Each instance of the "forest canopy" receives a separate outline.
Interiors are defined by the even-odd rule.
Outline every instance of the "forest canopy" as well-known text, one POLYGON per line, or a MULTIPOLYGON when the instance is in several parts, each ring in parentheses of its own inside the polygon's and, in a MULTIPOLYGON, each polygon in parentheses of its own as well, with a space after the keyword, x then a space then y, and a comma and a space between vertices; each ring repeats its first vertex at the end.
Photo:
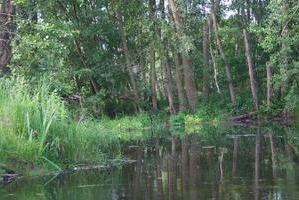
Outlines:
POLYGON ((263 110, 278 110, 282 112, 298 112, 299 50, 299 4, 297 0, 234 0, 228 1, 208 0, 55 0, 0 0, 0 77, 18 76, 28 80, 31 85, 37 85, 41 79, 46 78, 52 89, 67 102, 71 110, 80 113, 84 112, 95 117, 106 115, 113 117, 118 115, 138 113, 142 111, 175 113, 182 112, 195 112, 204 106, 210 105, 211 110, 227 108, 230 112, 236 113, 263 110))

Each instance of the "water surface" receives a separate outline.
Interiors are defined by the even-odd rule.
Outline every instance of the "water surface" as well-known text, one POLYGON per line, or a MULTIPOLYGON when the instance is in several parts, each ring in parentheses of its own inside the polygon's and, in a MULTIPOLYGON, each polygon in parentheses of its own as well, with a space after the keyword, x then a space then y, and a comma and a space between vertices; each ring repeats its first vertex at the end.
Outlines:
POLYGON ((162 134, 156 133, 150 140, 134 142, 129 146, 124 147, 123 152, 126 157, 137 162, 109 170, 91 170, 64 174, 54 177, 24 178, 5 186, 0 186, 0 199, 9 200, 36 200, 40 199, 55 200, 62 200, 125 199, 139 200, 146 199, 167 199, 171 200, 188 199, 266 199, 270 200, 285 199, 295 200, 299 198, 299 168, 298 161, 299 133, 296 129, 277 126, 244 128, 234 127, 202 127, 188 133, 173 129, 162 134))

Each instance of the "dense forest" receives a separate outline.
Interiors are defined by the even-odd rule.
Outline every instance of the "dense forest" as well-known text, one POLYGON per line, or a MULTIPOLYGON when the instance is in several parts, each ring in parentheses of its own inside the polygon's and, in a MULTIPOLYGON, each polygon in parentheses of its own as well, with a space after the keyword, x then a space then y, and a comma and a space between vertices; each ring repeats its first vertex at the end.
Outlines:
POLYGON ((253 0, 231 1, 207 0, 140 0, 133 1, 125 0, 69 0, 65 1, 55 0, 48 1, 32 0, 1 0, 0 62, 1 76, 20 76, 26 79, 30 85, 36 85, 40 79, 46 78, 56 92, 68 102, 71 107, 96 117, 106 115, 113 117, 117 115, 132 114, 143 111, 176 113, 188 111, 193 112, 208 104, 217 105, 214 109, 226 107, 236 113, 256 111, 269 105, 270 109, 282 111, 294 111, 298 103, 298 80, 299 66, 298 59, 299 3, 295 0, 253 0))

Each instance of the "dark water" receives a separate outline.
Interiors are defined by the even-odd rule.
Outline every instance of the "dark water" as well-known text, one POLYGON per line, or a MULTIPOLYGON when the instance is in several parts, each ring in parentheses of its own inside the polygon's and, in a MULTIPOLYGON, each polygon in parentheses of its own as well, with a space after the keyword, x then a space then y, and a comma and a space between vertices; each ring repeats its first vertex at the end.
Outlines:
POLYGON ((127 199, 137 200, 148 199, 204 199, 265 199, 274 200, 287 199, 294 200, 299 199, 299 161, 298 157, 299 149, 299 133, 295 128, 270 127, 238 128, 234 127, 226 128, 212 128, 207 127, 198 132, 190 134, 173 131, 156 136, 149 140, 140 142, 124 149, 124 154, 137 162, 107 171, 100 171, 94 170, 62 175, 55 177, 25 178, 8 185, 0 187, 0 199, 9 200, 17 199, 24 200, 35 200, 39 199, 60 200, 127 199))

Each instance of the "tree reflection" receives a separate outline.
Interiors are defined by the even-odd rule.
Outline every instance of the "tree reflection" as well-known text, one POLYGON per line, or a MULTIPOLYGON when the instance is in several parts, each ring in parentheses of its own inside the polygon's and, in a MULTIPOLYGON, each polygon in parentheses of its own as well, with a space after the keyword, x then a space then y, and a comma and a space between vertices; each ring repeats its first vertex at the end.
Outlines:
POLYGON ((234 143, 233 150, 233 157, 232 172, 232 177, 236 177, 237 165, 238 150, 239 142, 239 137, 234 137, 233 139, 234 143))
POLYGON ((254 181, 254 196, 256 200, 260 199, 259 181, 260 177, 260 171, 261 161, 260 157, 261 153, 261 137, 260 128, 258 128, 257 131, 255 141, 255 160, 254 181))
POLYGON ((197 199, 199 198, 200 184, 200 176, 201 172, 200 165, 200 143, 199 138, 197 135, 193 135, 191 138, 190 147, 190 199, 197 199))
POLYGON ((176 177, 177 160, 176 151, 176 139, 177 141, 176 135, 173 134, 171 138, 171 154, 168 158, 168 184, 169 200, 175 200, 176 198, 176 188, 177 190, 176 177))
POLYGON ((155 141, 155 155, 156 171, 156 179, 157 185, 158 197, 162 199, 164 198, 163 185, 162 175, 161 170, 161 166, 160 149, 160 138, 157 137, 155 141))

